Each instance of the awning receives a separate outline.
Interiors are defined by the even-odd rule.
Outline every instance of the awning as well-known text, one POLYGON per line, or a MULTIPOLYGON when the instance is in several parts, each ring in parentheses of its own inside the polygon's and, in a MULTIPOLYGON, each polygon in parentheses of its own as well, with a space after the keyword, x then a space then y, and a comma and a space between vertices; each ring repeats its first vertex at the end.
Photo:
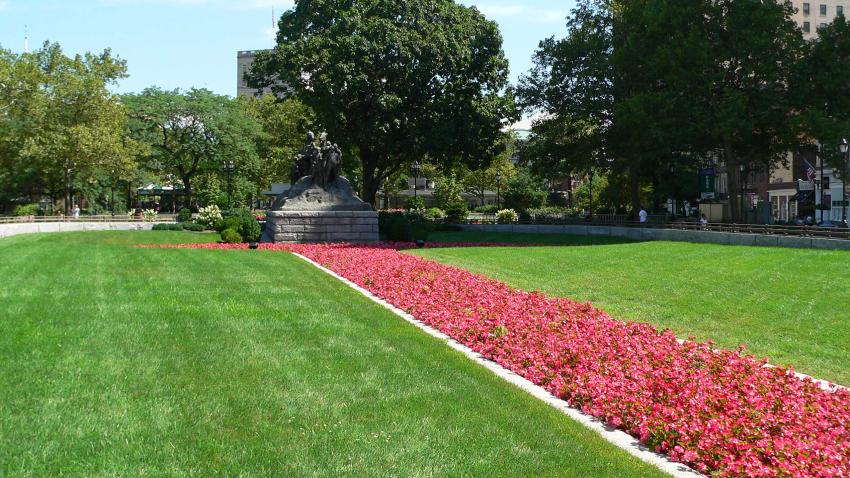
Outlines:
POLYGON ((791 201, 805 202, 814 201, 815 195, 814 191, 810 190, 808 191, 798 191, 795 195, 790 198, 791 201))

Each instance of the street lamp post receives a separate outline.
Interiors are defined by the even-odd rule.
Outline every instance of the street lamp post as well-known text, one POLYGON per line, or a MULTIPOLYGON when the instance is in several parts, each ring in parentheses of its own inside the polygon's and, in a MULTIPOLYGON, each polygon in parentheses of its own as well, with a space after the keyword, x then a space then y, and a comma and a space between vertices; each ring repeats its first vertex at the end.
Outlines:
POLYGON ((589 209, 587 219, 592 222, 593 214, 593 170, 591 167, 589 175, 589 209))
POLYGON ((411 166, 410 170, 414 177, 414 182, 413 186, 414 192, 414 199, 418 198, 418 178, 421 173, 422 169, 422 165, 419 161, 415 161, 411 166))
POLYGON ((850 166, 850 145, 845 137, 839 145, 840 152, 844 155, 844 172, 843 177, 842 200, 842 220, 844 225, 847 226, 847 184, 848 166, 850 166))
POLYGON ((497 210, 501 209, 500 198, 500 185, 502 177, 501 172, 497 170, 496 174, 497 190, 497 210))
POLYGON ((232 174, 235 172, 236 166, 235 162, 231 160, 223 161, 222 167, 222 171, 227 175, 228 179, 228 199, 231 207, 233 207, 233 191, 232 174))

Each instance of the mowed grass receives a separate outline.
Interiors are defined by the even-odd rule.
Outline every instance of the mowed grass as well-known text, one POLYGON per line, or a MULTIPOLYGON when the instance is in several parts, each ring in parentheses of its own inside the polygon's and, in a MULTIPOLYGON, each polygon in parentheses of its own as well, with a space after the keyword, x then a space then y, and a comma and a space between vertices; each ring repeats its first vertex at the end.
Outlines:
POLYGON ((214 240, 217 236, 170 232, 87 233, 19 236, 0 241, 0 476, 406 476, 661 476, 660 472, 623 452, 553 409, 522 392, 298 258, 282 252, 137 249, 132 244, 214 240))
POLYGON ((729 246, 672 242, 646 242, 583 246, 584 237, 549 235, 466 233, 439 233, 430 238, 437 241, 508 242, 514 240, 533 243, 554 242, 573 247, 428 249, 413 253, 495 278, 521 289, 542 291, 552 295, 592 302, 617 319, 648 322, 660 328, 670 328, 681 338, 713 339, 720 347, 732 349, 743 344, 748 352, 760 357, 767 356, 773 364, 792 365, 799 371, 850 386, 850 256, 849 252, 757 247, 729 246))

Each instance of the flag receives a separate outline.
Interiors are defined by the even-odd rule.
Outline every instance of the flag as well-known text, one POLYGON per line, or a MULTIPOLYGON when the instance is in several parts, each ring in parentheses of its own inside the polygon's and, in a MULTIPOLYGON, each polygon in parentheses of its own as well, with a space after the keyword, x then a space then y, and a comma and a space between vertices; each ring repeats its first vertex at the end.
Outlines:
POLYGON ((805 172, 808 181, 813 181, 816 177, 816 172, 815 168, 811 165, 809 161, 804 158, 805 172))

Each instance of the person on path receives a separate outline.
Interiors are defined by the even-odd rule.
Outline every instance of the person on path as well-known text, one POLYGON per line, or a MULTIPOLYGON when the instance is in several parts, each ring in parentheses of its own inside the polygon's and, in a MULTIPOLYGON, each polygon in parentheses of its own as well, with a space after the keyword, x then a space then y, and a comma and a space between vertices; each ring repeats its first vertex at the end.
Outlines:
POLYGON ((79 219, 80 215, 80 211, 81 211, 78 205, 75 205, 73 209, 73 216, 75 219, 79 219))
POLYGON ((642 206, 639 212, 639 221, 642 225, 643 224, 647 223, 648 217, 648 215, 646 211, 642 206))

